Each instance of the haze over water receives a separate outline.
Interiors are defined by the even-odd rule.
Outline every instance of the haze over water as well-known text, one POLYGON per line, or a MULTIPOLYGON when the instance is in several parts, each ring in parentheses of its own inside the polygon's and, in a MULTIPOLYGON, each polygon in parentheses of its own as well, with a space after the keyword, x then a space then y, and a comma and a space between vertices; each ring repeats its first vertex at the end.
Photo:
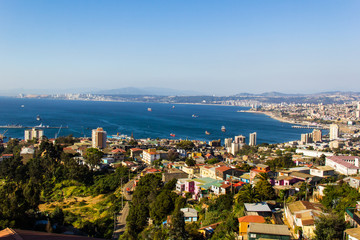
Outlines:
MULTIPOLYGON (((245 113, 236 111, 247 109, 243 107, 203 105, 147 103, 113 102, 101 102, 54 100, 0 98, 0 125, 17 124, 25 126, 35 126, 40 124, 52 126, 69 126, 60 130, 59 136, 65 136, 71 134, 76 137, 86 136, 91 138, 91 128, 103 127, 109 136, 119 133, 130 136, 132 132, 135 138, 172 138, 169 133, 174 133, 177 139, 185 139, 210 140, 227 138, 242 134, 246 137, 248 142, 249 133, 257 132, 257 143, 277 143, 300 139, 300 134, 312 131, 308 129, 293 129, 291 124, 283 123, 262 114, 245 113), (226 127, 226 133, 221 131, 221 125, 226 127), (35 120, 37 115, 41 117, 40 121, 35 120), (198 118, 191 117, 194 113, 198 118), (205 131, 211 132, 206 136, 205 131), (152 109, 151 113, 148 108, 152 109)), ((9 129, 5 136, 24 139, 24 129, 9 129)), ((60 129, 44 129, 44 135, 52 139, 60 129)), ((6 129, 1 129, 1 133, 6 129)))

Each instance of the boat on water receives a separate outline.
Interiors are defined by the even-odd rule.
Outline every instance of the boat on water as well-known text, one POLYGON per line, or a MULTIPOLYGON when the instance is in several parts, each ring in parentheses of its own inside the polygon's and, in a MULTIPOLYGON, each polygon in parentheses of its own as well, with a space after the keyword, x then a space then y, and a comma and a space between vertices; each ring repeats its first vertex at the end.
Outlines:
POLYGON ((171 138, 172 137, 175 137, 175 134, 174 133, 170 133, 171 138))
POLYGON ((150 112, 153 110, 150 108, 146 109, 150 112))
POLYGON ((210 135, 210 132, 206 131, 205 132, 206 135, 210 135))
POLYGON ((226 132, 226 130, 225 126, 222 126, 221 129, 222 132, 226 132))
POLYGON ((175 107, 173 104, 172 108, 174 109, 175 107))
POLYGON ((198 116, 194 114, 192 116, 193 118, 197 118, 198 116))
POLYGON ((36 120, 39 121, 41 120, 40 116, 38 115, 37 114, 36 120))
POLYGON ((24 105, 21 105, 21 108, 24 108, 24 105))

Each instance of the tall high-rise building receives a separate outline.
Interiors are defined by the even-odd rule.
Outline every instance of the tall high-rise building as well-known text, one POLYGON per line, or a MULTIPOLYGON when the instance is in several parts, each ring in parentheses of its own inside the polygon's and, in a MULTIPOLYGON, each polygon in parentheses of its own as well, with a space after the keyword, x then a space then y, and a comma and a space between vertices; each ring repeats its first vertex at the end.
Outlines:
POLYGON ((92 131, 92 146, 93 148, 97 148, 101 149, 106 148, 107 133, 103 129, 103 128, 98 127, 100 128, 94 129, 92 131))
POLYGON ((312 142, 312 133, 304 133, 306 134, 301 134, 301 141, 303 144, 307 144, 312 142))
POLYGON ((235 136, 234 142, 237 143, 245 143, 246 137, 242 135, 238 135, 240 136, 235 136))
POLYGON ((314 129, 312 133, 312 138, 313 142, 322 142, 322 131, 319 129, 314 129))
POLYGON ((231 147, 232 139, 233 138, 225 138, 224 142, 225 148, 231 147))
POLYGON ((255 131, 253 134, 252 132, 249 136, 249 145, 252 146, 256 146, 256 142, 257 134, 255 131))
POLYGON ((24 137, 25 141, 32 140, 35 138, 38 139, 42 138, 43 134, 44 131, 41 129, 31 128, 33 129, 26 129, 24 132, 24 137))
POLYGON ((360 110, 356 110, 355 115, 357 119, 360 119, 360 110))
POLYGON ((330 140, 334 140, 339 138, 339 126, 336 124, 332 124, 331 123, 330 128, 329 134, 330 140))

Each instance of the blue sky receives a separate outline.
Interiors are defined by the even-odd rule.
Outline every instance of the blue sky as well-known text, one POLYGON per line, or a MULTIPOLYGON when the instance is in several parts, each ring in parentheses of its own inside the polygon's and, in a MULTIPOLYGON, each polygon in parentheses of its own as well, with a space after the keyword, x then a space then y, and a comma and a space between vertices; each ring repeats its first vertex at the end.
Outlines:
POLYGON ((269 91, 276 91, 292 93, 307 93, 336 90, 353 91, 360 91, 360 0, 325 0, 321 1, 305 0, 301 1, 281 0, 185 1, 120 1, 66 0, 38 1, 0 0, 0 80, 2 91, 16 88, 33 89, 63 89, 76 88, 109 89, 127 87, 163 87, 197 91, 212 94, 226 95, 242 92, 259 93, 269 91))

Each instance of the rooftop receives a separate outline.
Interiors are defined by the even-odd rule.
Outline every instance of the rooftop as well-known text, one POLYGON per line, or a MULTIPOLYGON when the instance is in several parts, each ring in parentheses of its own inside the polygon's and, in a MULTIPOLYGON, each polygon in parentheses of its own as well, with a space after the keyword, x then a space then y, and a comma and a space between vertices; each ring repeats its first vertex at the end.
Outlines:
POLYGON ((345 232, 346 234, 351 236, 357 239, 359 239, 360 237, 360 227, 356 228, 352 228, 345 230, 345 232))
POLYGON ((244 203, 245 208, 247 212, 271 212, 271 210, 268 205, 269 204, 262 202, 264 203, 244 203))
POLYGON ((287 226, 285 225, 263 224, 265 223, 250 223, 248 228, 248 232, 251 233, 259 233, 272 235, 283 236, 290 236, 290 233, 287 226))
POLYGON ((360 168, 348 162, 346 162, 346 160, 355 161, 355 159, 359 159, 360 161, 359 157, 353 156, 333 156, 329 157, 326 157, 326 159, 328 159, 336 163, 344 166, 350 169, 360 169, 360 168))
POLYGON ((7 240, 67 240, 65 239, 74 240, 94 240, 98 239, 100 240, 100 238, 93 238, 84 236, 68 235, 62 234, 58 234, 43 232, 24 230, 7 228, 1 231, 0 232, 0 239, 7 240))
POLYGON ((318 203, 313 203, 306 201, 295 201, 297 202, 290 203, 287 205, 291 213, 295 213, 299 211, 311 209, 317 210, 321 210, 322 206, 323 208, 322 204, 318 203))
POLYGON ((239 222, 255 223, 265 223, 265 218, 261 216, 257 216, 253 215, 255 216, 244 216, 240 218, 238 218, 238 222, 241 223, 239 222))

